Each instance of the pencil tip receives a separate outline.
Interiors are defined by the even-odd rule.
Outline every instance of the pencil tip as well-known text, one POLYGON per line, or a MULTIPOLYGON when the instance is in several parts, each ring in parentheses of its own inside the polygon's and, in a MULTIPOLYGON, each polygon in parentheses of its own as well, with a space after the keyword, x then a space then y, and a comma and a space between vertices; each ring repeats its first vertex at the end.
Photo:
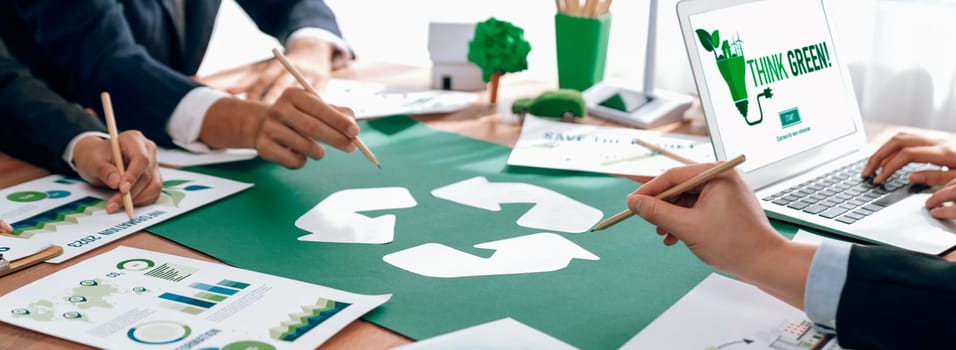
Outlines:
POLYGON ((379 169, 383 169, 381 165, 380 164, 376 164, 379 169))

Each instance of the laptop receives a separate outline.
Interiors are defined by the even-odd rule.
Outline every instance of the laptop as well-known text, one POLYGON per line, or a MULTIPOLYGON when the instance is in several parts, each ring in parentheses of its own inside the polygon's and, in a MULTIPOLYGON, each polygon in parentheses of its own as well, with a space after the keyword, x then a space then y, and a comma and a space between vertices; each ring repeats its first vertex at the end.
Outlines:
POLYGON ((941 254, 956 245, 956 223, 932 218, 923 204, 933 190, 908 184, 908 173, 923 165, 912 164, 896 173, 883 185, 875 185, 860 176, 862 167, 875 147, 868 147, 849 72, 838 53, 833 20, 821 0, 685 0, 677 3, 677 14, 717 160, 725 160, 744 154, 748 159, 736 169, 755 192, 769 217, 877 244, 889 245, 931 254, 941 254))

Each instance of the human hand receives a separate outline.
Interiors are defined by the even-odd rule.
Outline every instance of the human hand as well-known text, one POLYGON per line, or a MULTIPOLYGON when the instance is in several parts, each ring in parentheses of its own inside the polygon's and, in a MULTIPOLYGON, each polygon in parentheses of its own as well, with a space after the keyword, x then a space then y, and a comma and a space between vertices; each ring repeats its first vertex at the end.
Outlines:
POLYGON ((956 179, 949 182, 941 189, 932 194, 926 201, 925 205, 929 210, 930 214, 937 219, 956 219, 956 205, 945 205, 943 204, 956 202, 956 179))
POLYGON ((354 152, 356 145, 354 141, 359 133, 359 128, 352 116, 351 110, 326 104, 319 97, 297 88, 288 88, 265 113, 264 119, 261 123, 255 139, 255 147, 262 158, 276 162, 288 168, 300 168, 305 165, 306 157, 318 160, 325 156, 325 149, 318 141, 348 153, 354 152))
MULTIPOLYGON (((871 156, 863 169, 862 176, 870 177, 880 168, 880 173, 873 178, 873 183, 882 183, 896 171, 912 162, 930 163, 951 168, 956 168, 956 149, 945 141, 932 139, 922 136, 908 133, 900 132, 885 143, 871 156)), ((910 176, 910 182, 932 186, 943 185, 956 178, 956 170, 942 171, 938 170, 914 171, 910 176)))
POLYGON ((11 226, 2 220, 0 220, 0 234, 12 234, 13 230, 12 226, 11 226))
MULTIPOLYGON (((245 76, 225 90, 233 94, 245 93, 248 100, 263 101, 269 103, 274 103, 287 88, 298 86, 298 82, 276 58, 256 63, 245 76)), ((321 91, 327 82, 331 71, 332 59, 335 48, 330 44, 315 38, 300 38, 289 42, 285 56, 297 69, 309 84, 321 91)))
POLYGON ((763 255, 775 251, 787 241, 773 230, 755 197, 740 177, 733 171, 716 176, 706 183, 668 200, 658 200, 655 196, 711 168, 715 164, 701 164, 672 169, 645 184, 628 197, 628 205, 633 212, 657 226, 657 233, 664 236, 664 244, 669 246, 683 240, 688 248, 704 262, 718 269, 735 274, 747 274, 748 269, 760 265, 763 255))
POLYGON ((155 143, 145 137, 140 131, 124 131, 118 135, 119 146, 126 165, 126 173, 121 178, 119 171, 114 162, 110 141, 94 136, 85 137, 77 141, 74 150, 74 161, 78 174, 91 185, 105 187, 119 190, 106 203, 106 212, 113 213, 123 209, 122 196, 130 192, 134 205, 139 206, 151 204, 157 200, 162 189, 162 182, 156 158, 156 148, 155 143))

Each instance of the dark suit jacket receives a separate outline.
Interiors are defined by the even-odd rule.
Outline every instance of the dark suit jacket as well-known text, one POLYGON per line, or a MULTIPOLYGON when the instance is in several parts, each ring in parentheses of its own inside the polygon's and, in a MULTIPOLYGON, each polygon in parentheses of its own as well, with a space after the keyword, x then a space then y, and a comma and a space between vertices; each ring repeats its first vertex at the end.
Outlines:
POLYGON ((105 127, 95 118, 81 109, 78 105, 69 103, 51 90, 42 82, 32 76, 27 68, 10 56, 4 44, 0 41, 0 150, 10 155, 56 172, 73 173, 72 169, 62 160, 62 154, 73 137, 85 131, 105 131, 105 127))
MULTIPOLYGON (((100 110, 99 92, 110 91, 119 129, 138 129, 160 145, 172 146, 165 126, 174 109, 187 92, 200 85, 188 78, 198 70, 211 36, 220 0, 185 0, 185 37, 180 37, 176 27, 174 2, 170 0, 53 0, 47 1, 25 0, 0 1, 0 34, 16 57, 60 94, 85 106, 100 110)), ((284 42, 293 31, 305 27, 317 27, 341 35, 333 14, 323 0, 271 0, 267 1, 237 0, 260 29, 284 42)))
POLYGON ((854 246, 851 251, 846 282, 839 303, 836 324, 840 346, 856 349, 956 349, 956 264, 934 256, 915 253, 892 247, 854 246))

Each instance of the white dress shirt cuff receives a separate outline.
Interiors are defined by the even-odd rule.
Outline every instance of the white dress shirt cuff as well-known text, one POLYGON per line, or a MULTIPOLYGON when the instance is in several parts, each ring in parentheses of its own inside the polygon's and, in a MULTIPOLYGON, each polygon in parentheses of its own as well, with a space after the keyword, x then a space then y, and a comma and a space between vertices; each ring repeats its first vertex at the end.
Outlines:
POLYGON ((287 43, 299 38, 315 38, 330 43, 334 49, 331 62, 331 69, 335 70, 347 66, 351 61, 351 56, 350 52, 352 51, 346 42, 342 38, 327 30, 315 27, 305 27, 296 30, 289 35, 287 43))
POLYGON ((87 136, 94 136, 99 137, 103 139, 109 139, 109 135, 105 133, 96 131, 90 131, 81 133, 72 138, 68 144, 62 155, 62 159, 68 164, 73 171, 77 171, 74 162, 75 157, 74 152, 76 144, 79 140, 87 136))
POLYGON ((205 117, 210 107, 220 99, 231 97, 228 93, 205 86, 201 86, 193 89, 182 98, 174 110, 171 117, 166 126, 167 132, 175 144, 193 153, 205 153, 210 151, 209 147, 198 140, 205 117))
POLYGON ((832 241, 824 241, 817 250, 812 260, 805 288, 805 310, 807 315, 820 331, 833 334, 836 330, 836 320, 839 302, 846 280, 849 258, 852 244, 844 242, 832 241))

